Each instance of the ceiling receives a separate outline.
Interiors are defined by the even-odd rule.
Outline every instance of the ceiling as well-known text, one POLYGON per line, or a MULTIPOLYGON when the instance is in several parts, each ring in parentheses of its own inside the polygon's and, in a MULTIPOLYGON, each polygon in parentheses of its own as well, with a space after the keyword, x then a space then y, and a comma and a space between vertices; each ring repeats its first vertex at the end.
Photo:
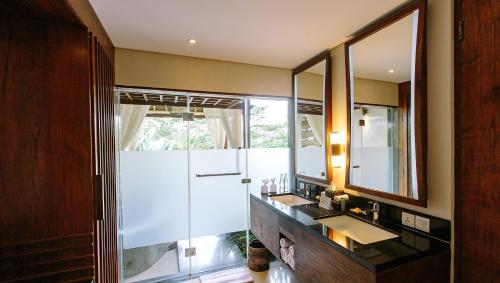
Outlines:
POLYGON ((355 77, 398 83, 409 81, 411 74, 412 50, 413 18, 413 14, 406 17, 376 33, 354 44, 351 48, 351 59, 355 77), (388 72, 393 69, 393 73, 388 72))
POLYGON ((405 0, 289 0, 114 0, 90 0, 113 43, 117 47, 244 63, 285 68, 293 68, 320 52, 344 42, 351 34, 406 1, 405 0), (186 41, 191 37, 197 40, 197 44, 190 44, 186 41))

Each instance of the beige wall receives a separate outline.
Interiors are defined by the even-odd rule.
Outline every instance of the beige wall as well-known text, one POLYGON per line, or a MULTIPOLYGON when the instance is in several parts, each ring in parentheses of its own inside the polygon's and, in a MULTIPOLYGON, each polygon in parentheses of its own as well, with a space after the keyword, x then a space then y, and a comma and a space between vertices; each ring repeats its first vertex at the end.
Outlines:
POLYGON ((306 72, 302 72, 296 76, 297 83, 298 97, 302 99, 309 99, 321 101, 323 100, 323 96, 324 76, 322 75, 311 73, 306 72))
MULTIPOLYGON (((428 207, 424 208, 408 205, 388 200, 383 201, 428 214, 448 219, 452 219, 453 169, 453 71, 452 0, 430 0, 428 7, 427 61, 428 65, 428 90, 427 94, 428 106, 428 207)), ((172 55, 116 48, 116 83, 123 85, 238 93, 285 96, 291 96, 291 71, 283 69, 172 55)), ((340 45, 331 50, 332 62, 333 112, 332 131, 339 131, 345 135, 347 118, 345 78, 344 46, 340 45)), ((345 169, 333 168, 334 182, 338 187, 344 187, 345 169)), ((360 193, 349 191, 355 194, 360 193)))
POLYGON ((120 85, 149 87, 203 91, 223 92, 277 96, 291 96, 291 70, 253 65, 173 55, 117 48, 115 54, 116 84, 120 85))
MULTIPOLYGON (((427 93, 428 109, 428 160, 427 164, 428 180, 428 208, 423 208, 384 199, 384 202, 390 203, 424 213, 452 220, 452 197, 454 185, 453 180, 453 144, 453 53, 452 20, 452 0, 430 0, 428 7, 427 61, 428 85, 427 93)), ((345 133, 347 119, 344 50, 344 45, 340 45, 331 50, 333 74, 332 78, 333 90, 333 131, 340 131, 345 133)), ((333 168, 334 182, 338 187, 344 187, 345 173, 344 168, 340 169, 333 168)), ((349 192, 360 195, 367 195, 350 190, 349 192)), ((369 198, 381 199, 373 196, 369 198)))
POLYGON ((398 84, 394 83, 375 80, 359 78, 354 78, 354 101, 357 103, 378 104, 394 106, 398 107, 398 94, 399 90, 398 88, 398 84))

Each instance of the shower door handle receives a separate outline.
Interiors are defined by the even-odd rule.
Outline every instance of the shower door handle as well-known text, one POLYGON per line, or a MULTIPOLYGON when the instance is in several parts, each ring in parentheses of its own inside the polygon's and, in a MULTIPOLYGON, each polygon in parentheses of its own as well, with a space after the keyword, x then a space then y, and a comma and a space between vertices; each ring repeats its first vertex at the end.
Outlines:
POLYGON ((240 175, 243 173, 239 172, 235 172, 233 173, 222 173, 206 174, 196 174, 196 177, 210 177, 223 176, 227 176, 240 175))

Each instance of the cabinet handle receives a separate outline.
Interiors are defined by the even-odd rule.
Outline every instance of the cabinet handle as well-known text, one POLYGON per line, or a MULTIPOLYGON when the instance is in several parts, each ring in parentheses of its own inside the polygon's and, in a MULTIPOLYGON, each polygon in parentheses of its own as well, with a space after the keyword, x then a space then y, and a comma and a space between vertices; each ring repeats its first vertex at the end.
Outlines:
POLYGON ((104 214, 103 211, 104 211, 103 194, 103 174, 99 174, 95 176, 95 205, 96 209, 95 213, 95 217, 97 221, 101 220, 102 222, 104 214))

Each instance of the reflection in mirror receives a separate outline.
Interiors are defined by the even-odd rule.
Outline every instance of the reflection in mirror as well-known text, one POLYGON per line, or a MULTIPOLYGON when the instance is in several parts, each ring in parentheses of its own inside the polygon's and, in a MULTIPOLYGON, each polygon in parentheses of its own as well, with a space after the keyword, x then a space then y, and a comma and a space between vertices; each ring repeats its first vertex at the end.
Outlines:
POLYGON ((414 103, 415 99, 415 54, 417 43, 418 9, 408 15, 380 30, 366 37, 350 46, 351 88, 351 119, 350 184, 359 187, 397 195, 414 199, 418 199, 418 194, 416 176, 415 153, 414 103))
POLYGON ((325 65, 327 60, 323 60, 309 68, 295 75, 296 122, 295 130, 296 136, 296 174, 324 180, 327 180, 326 164, 325 157, 325 130, 324 107, 325 65))

